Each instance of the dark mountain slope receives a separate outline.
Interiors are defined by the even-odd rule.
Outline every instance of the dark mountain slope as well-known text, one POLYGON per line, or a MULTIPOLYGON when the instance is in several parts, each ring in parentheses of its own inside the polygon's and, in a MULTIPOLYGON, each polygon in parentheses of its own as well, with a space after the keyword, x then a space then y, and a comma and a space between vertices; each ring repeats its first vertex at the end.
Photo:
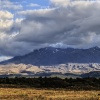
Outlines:
POLYGON ((37 66, 42 65, 54 65, 58 64, 73 63, 100 63, 100 49, 99 47, 95 47, 87 49, 80 49, 68 48, 64 49, 60 48, 46 47, 48 48, 43 48, 36 50, 35 50, 32 52, 23 56, 17 56, 9 60, 1 62, 0 64, 16 63, 17 64, 22 63, 26 64, 39 65, 37 66))

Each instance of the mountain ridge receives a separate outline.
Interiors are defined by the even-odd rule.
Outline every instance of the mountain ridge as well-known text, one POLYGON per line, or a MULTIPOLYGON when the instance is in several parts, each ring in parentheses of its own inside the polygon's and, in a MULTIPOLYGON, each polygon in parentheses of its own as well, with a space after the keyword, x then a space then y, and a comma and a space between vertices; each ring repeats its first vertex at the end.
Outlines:
POLYGON ((100 63, 100 48, 96 46, 97 47, 93 47, 88 49, 83 49, 67 48, 60 48, 48 47, 35 50, 34 51, 22 56, 17 56, 9 60, 4 61, 0 62, 0 64, 7 64, 12 63, 19 64, 21 63, 26 64, 30 64, 38 66, 44 65, 44 66, 61 64, 72 63, 100 63))
POLYGON ((38 76, 46 77, 44 76, 51 77, 67 77, 71 78, 69 77, 75 78, 80 77, 84 78, 82 77, 100 77, 100 64, 95 63, 91 64, 93 63, 89 64, 81 64, 73 63, 69 63, 67 64, 63 64, 52 66, 36 66, 28 64, 29 65, 23 64, 14 64, 0 65, 0 77, 11 77, 9 76, 14 77, 14 76, 19 77, 40 77, 38 76))

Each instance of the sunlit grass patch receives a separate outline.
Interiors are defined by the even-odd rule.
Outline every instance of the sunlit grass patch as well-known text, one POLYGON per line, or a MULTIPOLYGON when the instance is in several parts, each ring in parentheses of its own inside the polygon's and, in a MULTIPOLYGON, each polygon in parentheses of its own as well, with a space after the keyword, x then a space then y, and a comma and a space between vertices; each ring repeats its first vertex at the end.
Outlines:
POLYGON ((99 100, 100 96, 100 91, 72 91, 61 89, 53 90, 55 89, 39 89, 23 88, 17 88, 19 89, 15 88, 0 88, 0 100, 99 100))

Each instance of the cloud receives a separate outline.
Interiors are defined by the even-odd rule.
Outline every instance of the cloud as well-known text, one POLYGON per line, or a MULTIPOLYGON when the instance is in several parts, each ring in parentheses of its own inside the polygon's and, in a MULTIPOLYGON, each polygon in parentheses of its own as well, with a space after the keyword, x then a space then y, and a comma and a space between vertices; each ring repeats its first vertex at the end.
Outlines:
POLYGON ((0 11, 0 55, 4 55, 9 56, 19 55, 20 54, 19 51, 22 52, 19 50, 23 50, 21 48, 23 47, 25 50, 24 46, 24 42, 23 45, 20 41, 20 43, 13 40, 15 36, 19 33, 20 26, 21 24, 22 18, 18 18, 14 20, 14 14, 12 14, 12 13, 5 10, 1 10, 3 11, 0 11))
POLYGON ((51 4, 51 6, 60 7, 58 6, 63 7, 61 6, 65 7, 71 4, 70 3, 71 0, 50 0, 51 4))
POLYGON ((13 58, 9 56, 8 57, 6 56, 1 56, 0 58, 0 62, 1 61, 7 60, 13 58))
POLYGON ((74 1, 72 2, 64 0, 51 0, 51 4, 49 8, 34 10, 25 10, 18 12, 18 18, 14 19, 14 16, 10 12, 5 11, 1 11, 1 12, 3 16, 2 17, 0 13, 1 20, 0 28, 0 53, 4 55, 11 56, 22 55, 27 53, 31 51, 33 51, 33 49, 50 46, 63 47, 71 47, 82 48, 86 48, 94 46, 100 46, 100 19, 99 21, 100 12, 99 14, 100 8, 100 3, 96 2, 76 2, 74 1))
POLYGON ((0 11, 0 19, 3 19, 1 20, 6 19, 12 19, 14 15, 7 11, 0 11))
MULTIPOLYGON (((61 6, 63 7, 46 9, 34 10, 34 11, 32 10, 24 11, 19 14, 21 14, 25 16, 25 19, 23 20, 20 32, 21 34, 17 36, 16 35, 16 40, 19 41, 25 41, 33 43, 41 44, 45 44, 46 43, 52 45, 59 43, 60 43, 65 46, 66 45, 68 45, 78 47, 87 47, 96 45, 99 41, 100 42, 98 38, 98 40, 94 40, 99 36, 99 31, 100 31, 99 27, 100 25, 99 16, 100 4, 94 3, 85 2, 82 6, 81 3, 76 2, 72 4, 74 5, 69 5, 69 7, 61 6)), ((60 2, 59 0, 54 0, 55 2, 58 1, 58 3, 60 2)), ((66 0, 61 1, 64 3, 65 1, 66 0)))
POLYGON ((14 10, 18 10, 23 9, 23 7, 20 3, 14 2, 9 1, 11 0, 0 0, 0 9, 3 9, 7 10, 5 9, 14 10))
POLYGON ((7 11, 0 11, 0 32, 1 34, 6 32, 10 30, 10 29, 13 24, 13 19, 14 15, 7 11))
POLYGON ((41 7, 39 6, 41 5, 32 3, 27 6, 31 7, 41 7))

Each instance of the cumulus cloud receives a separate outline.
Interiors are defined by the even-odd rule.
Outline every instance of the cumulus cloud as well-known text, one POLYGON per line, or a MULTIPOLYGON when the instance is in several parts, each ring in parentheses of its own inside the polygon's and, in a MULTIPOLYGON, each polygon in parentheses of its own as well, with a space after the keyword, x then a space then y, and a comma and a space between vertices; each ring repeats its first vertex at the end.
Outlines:
POLYGON ((0 55, 4 55, 11 56, 18 55, 21 53, 18 53, 22 51, 21 50, 22 46, 25 50, 24 46, 24 42, 23 44, 20 42, 21 43, 14 41, 14 37, 19 33, 20 26, 21 24, 22 18, 18 18, 14 20, 14 15, 12 13, 5 10, 1 10, 3 11, 0 11, 0 55))
POLYGON ((3 14, 6 15, 2 17, 0 13, 0 15, 1 19, 5 22, 3 22, 1 20, 0 28, 2 27, 2 30, 3 30, 0 34, 0 50, 3 55, 13 56, 17 55, 21 55, 29 52, 33 50, 33 49, 50 46, 65 47, 71 47, 82 48, 86 48, 94 46, 100 46, 100 21, 99 19, 100 13, 99 14, 100 8, 100 3, 96 2, 81 2, 75 1, 71 2, 67 0, 53 0, 49 1, 51 2, 50 6, 48 9, 28 10, 18 12, 19 16, 21 16, 22 17, 15 20, 13 18, 13 14, 3 14), (2 24, 3 23, 7 23, 9 24, 5 26, 5 25, 2 26, 2 24), (3 28, 7 30, 8 31, 4 31, 3 28), (6 17, 9 15, 11 17, 6 17), (7 19, 5 20, 2 19, 7 19))
POLYGON ((7 11, 0 11, 0 19, 3 19, 1 20, 6 19, 12 19, 14 15, 7 11))

